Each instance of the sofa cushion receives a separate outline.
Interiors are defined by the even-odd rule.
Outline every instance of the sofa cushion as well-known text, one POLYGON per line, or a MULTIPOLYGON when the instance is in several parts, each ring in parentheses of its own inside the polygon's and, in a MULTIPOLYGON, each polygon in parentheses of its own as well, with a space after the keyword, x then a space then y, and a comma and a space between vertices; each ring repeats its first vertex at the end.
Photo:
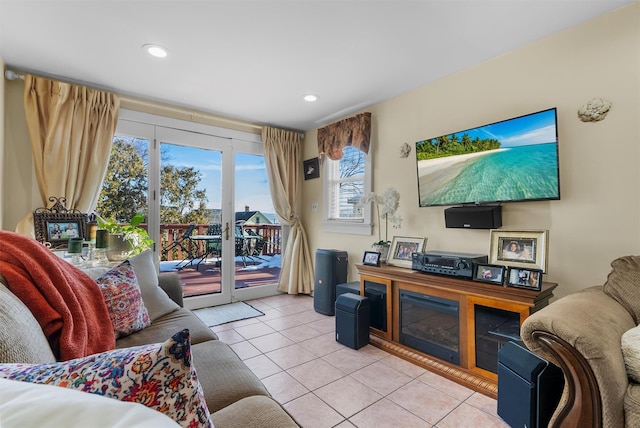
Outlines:
POLYGON ((176 427, 177 423, 165 415, 140 404, 116 400, 97 395, 55 386, 0 379, 0 413, 3 428, 48 427, 83 428, 87 427, 122 428, 134 427, 139 428, 163 428, 176 427))
POLYGON ((213 413, 243 398, 256 395, 269 396, 269 392, 258 378, 227 344, 217 340, 204 342, 193 345, 193 359, 206 399, 209 410, 213 413))
POLYGON ((16 363, 35 364, 55 361, 56 359, 40 326, 27 307, 9 290, 4 285, 4 279, 0 274, 0 363, 16 363))
POLYGON ((231 428, 260 428, 279 427, 277 428, 299 427, 292 417, 277 403, 271 397, 261 396, 251 396, 240 400, 212 414, 212 419, 214 424, 220 427, 231 428))
POLYGON ((640 257, 636 256, 625 256, 615 260, 611 263, 612 269, 603 288, 604 292, 615 300, 628 311, 633 318, 636 325, 640 323, 640 257))
POLYGON ((79 390, 125 401, 137 402, 164 413, 184 427, 199 426, 212 426, 203 393, 193 364, 188 330, 182 330, 164 343, 110 351, 60 363, 53 363, 37 365, 12 364, 0 365, 0 377, 9 379, 54 385, 79 390))
POLYGON ((113 326, 116 339, 123 337, 140 330, 150 325, 151 323, 147 310, 142 300, 140 290, 136 276, 132 267, 128 261, 125 261, 111 269, 96 279, 98 285, 103 294, 113 326))
POLYGON ((152 322, 161 317, 179 308, 178 304, 169 298, 169 297, 158 285, 158 273, 153 258, 153 253, 150 249, 130 258, 129 261, 135 272, 141 290, 142 298, 146 307, 152 322))
POLYGON ((624 359, 626 371, 629 378, 636 383, 640 383, 640 326, 636 326, 623 334, 621 338, 621 348, 624 359))
POLYGON ((152 343, 162 342, 173 335, 174 333, 183 329, 189 329, 191 336, 191 343, 196 344, 205 341, 216 340, 217 336, 195 315, 190 311, 179 307, 178 309, 157 319, 149 326, 142 330, 121 338, 116 341, 116 348, 122 348, 152 343))

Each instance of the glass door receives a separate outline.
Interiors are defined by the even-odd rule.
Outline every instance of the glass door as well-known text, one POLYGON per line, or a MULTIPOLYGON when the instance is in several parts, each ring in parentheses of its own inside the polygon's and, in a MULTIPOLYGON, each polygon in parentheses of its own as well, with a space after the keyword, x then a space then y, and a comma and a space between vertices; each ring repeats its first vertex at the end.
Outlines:
POLYGON ((179 272, 183 286, 183 294, 189 305, 194 308, 227 303, 231 302, 231 287, 224 286, 232 281, 233 273, 225 259, 231 257, 234 250, 227 225, 231 224, 231 193, 227 190, 231 165, 224 166, 231 158, 231 140, 204 134, 156 126, 156 138, 158 148, 160 179, 158 205, 161 243, 161 270, 179 272))
POLYGON ((234 286, 234 296, 241 300, 263 297, 266 291, 274 292, 279 278, 281 263, 281 228, 271 198, 265 162, 261 146, 242 144, 234 144, 234 199, 235 203, 234 224, 235 235, 234 286))
POLYGON ((155 250, 161 272, 177 272, 183 285, 186 308, 191 309, 275 295, 280 269, 281 229, 272 206, 261 139, 259 135, 126 110, 121 110, 114 143, 119 139, 133 146, 136 150, 118 148, 104 182, 112 181, 114 168, 122 171, 115 181, 121 180, 119 189, 108 198, 122 206, 146 213, 148 232, 156 243, 155 250), (140 203, 134 204, 124 197, 134 188, 140 195, 140 203), (134 172, 137 178, 133 181, 125 174, 134 172))

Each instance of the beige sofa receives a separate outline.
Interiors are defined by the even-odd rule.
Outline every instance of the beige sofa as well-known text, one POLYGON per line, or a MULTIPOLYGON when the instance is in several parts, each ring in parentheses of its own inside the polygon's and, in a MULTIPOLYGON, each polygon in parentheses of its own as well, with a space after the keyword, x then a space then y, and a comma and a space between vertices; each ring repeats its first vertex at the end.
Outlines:
MULTIPOLYGON (((143 299, 153 323, 142 330, 117 340, 116 348, 163 342, 182 329, 189 328, 191 337, 193 362, 214 425, 218 428, 237 427, 297 427, 296 422, 270 395, 262 383, 238 357, 229 346, 218 340, 217 336, 195 315, 182 307, 182 291, 177 274, 169 273, 155 276, 155 290, 141 287, 143 299)), ((26 307, 6 286, 4 278, 0 275, 0 363, 18 363, 37 364, 55 361, 47 340, 35 319, 26 307)), ((141 282, 150 280, 148 272, 140 274, 136 268, 136 274, 141 282)))
POLYGON ((560 427, 640 427, 640 384, 629 379, 629 372, 634 369, 628 355, 634 353, 640 356, 640 341, 632 349, 622 345, 623 338, 638 329, 640 321, 640 257, 626 256, 611 262, 612 270, 603 286, 590 287, 562 298, 527 318, 521 327, 521 337, 529 349, 559 366, 564 371, 565 385, 562 397, 549 426, 560 427))

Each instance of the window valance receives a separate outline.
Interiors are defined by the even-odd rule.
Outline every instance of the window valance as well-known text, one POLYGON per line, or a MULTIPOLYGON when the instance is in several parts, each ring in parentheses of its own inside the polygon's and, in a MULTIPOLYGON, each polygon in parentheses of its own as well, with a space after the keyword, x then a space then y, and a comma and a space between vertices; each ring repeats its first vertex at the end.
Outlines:
POLYGON ((367 154, 370 146, 371 122, 371 113, 365 112, 318 129, 317 139, 318 141, 318 150, 320 155, 326 155, 329 159, 338 160, 342 158, 343 154, 343 150, 345 146, 352 146, 367 154))

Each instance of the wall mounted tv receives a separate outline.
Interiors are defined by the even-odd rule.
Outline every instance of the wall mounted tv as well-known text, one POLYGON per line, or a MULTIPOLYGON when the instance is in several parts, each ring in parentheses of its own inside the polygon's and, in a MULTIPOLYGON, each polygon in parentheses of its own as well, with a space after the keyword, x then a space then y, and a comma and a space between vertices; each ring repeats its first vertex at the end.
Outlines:
POLYGON ((504 202, 546 200, 560 200, 559 168, 556 107, 542 111, 442 136, 416 142, 416 153, 419 199, 419 207, 446 205, 496 204, 504 202))

